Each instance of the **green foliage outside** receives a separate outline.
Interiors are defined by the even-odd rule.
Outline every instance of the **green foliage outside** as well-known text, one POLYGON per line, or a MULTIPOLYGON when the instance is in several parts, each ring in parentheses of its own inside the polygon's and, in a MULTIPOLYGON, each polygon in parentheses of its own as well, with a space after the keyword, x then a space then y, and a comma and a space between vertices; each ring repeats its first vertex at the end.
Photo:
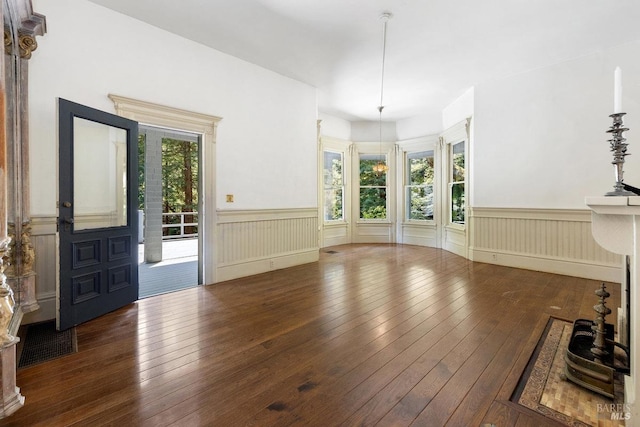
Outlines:
POLYGON ((145 152, 146 134, 140 133, 138 136, 138 183, 139 187, 138 192, 138 210, 144 210, 145 196, 145 152))
POLYGON ((339 153, 325 152, 324 155, 324 194, 325 198, 324 209, 324 219, 327 221, 343 220, 343 176, 342 157, 339 153))
MULTIPOLYGON (((186 212, 197 212, 198 208, 198 144, 194 142, 163 138, 162 143, 162 165, 163 187, 163 213, 186 212)), ((180 215, 163 216, 163 224, 180 224, 180 215)), ((173 227, 164 229, 164 234, 174 235, 180 233, 180 227, 173 227)), ((196 223, 197 215, 184 215, 184 223, 196 223)), ((197 226, 189 226, 184 229, 184 234, 197 234, 197 226)))
POLYGON ((378 159, 360 159, 360 219, 387 219, 386 204, 386 173, 377 173, 373 171, 373 166, 378 163, 378 159))
POLYGON ((465 198, 464 183, 457 183, 452 185, 451 190, 451 222, 455 223, 464 224, 465 222, 465 198))
MULTIPOLYGON (((163 213, 197 212, 198 208, 198 144, 194 142, 163 138, 162 143, 162 179, 163 213)), ((139 184, 138 199, 139 209, 144 209, 145 199, 145 134, 140 134, 138 140, 138 148, 139 162, 138 166, 139 184)), ((163 215, 163 224, 180 224, 180 215, 173 215, 169 216, 163 215)), ((163 228, 163 235, 175 235, 180 234, 180 227, 163 228)), ((184 223, 198 223, 197 214, 184 216, 184 223)), ((184 229, 184 234, 197 234, 197 226, 189 226, 184 229)))
POLYGON ((434 158, 432 154, 427 156, 408 159, 408 190, 407 199, 409 202, 408 219, 415 220, 433 220, 434 204, 434 198, 433 187, 435 171, 434 164, 434 158))
MULTIPOLYGON (((451 187, 451 221, 454 223, 465 224, 465 189, 464 185, 465 173, 465 162, 464 151, 460 152, 453 152, 453 183, 451 187)), ((464 144, 456 144, 462 146, 462 150, 464 150, 464 144)))

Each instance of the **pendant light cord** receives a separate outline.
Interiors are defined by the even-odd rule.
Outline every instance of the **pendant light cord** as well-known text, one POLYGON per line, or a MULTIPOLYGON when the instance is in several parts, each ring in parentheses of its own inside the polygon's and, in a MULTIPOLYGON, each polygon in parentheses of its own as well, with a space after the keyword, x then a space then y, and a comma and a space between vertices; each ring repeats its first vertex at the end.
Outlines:
POLYGON ((379 134, 380 154, 382 154, 382 112, 384 107, 383 103, 384 91, 384 81, 385 71, 386 53, 387 31, 387 25, 388 21, 392 15, 390 12, 384 12, 380 17, 383 21, 383 33, 381 73, 380 98, 380 103, 378 107, 379 115, 379 134))
POLYGON ((384 173, 389 169, 385 162, 383 162, 382 147, 382 118, 384 90, 384 78, 385 72, 386 50, 387 26, 388 19, 392 16, 390 12, 384 12, 380 17, 383 21, 383 33, 382 56, 381 73, 380 96, 380 103, 378 107, 379 115, 379 152, 380 158, 378 162, 374 167, 374 171, 378 174, 384 173))
POLYGON ((388 20, 391 16, 390 12, 386 12, 381 15, 381 19, 383 20, 383 33, 382 56, 381 76, 380 99, 379 110, 381 114, 383 108, 384 82, 385 71, 386 51, 387 28, 387 24, 388 20))

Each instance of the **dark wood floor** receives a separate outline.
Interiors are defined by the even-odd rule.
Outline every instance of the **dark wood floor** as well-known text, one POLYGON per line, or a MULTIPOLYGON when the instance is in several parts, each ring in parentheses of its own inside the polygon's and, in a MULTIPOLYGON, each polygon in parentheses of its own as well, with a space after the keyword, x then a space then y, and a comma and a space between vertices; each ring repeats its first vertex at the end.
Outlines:
MULTIPOLYGON (((209 286, 149 298, 77 327, 78 353, 18 371, 17 383, 26 399, 25 406, 0 425, 140 425, 159 426, 314 425, 318 426, 353 425, 481 426, 487 423, 502 427, 556 425, 508 401, 549 317, 592 318, 597 282, 582 279, 471 262, 444 251, 413 246, 389 245, 351 245, 332 248, 337 254, 321 253, 320 262, 209 286)), ((611 285, 610 308, 619 306, 619 286, 611 285)))

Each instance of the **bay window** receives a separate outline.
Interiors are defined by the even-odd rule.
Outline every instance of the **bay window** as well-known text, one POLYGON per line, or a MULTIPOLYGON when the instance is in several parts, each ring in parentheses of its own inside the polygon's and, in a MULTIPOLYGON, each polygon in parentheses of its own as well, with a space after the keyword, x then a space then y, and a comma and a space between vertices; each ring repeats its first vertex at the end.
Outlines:
POLYGON ((449 167, 450 173, 450 179, 449 183, 450 191, 450 223, 465 225, 465 213, 465 161, 465 141, 460 142, 450 145, 450 163, 449 167))
POLYGON ((382 220, 387 219, 387 173, 380 173, 374 172, 373 167, 381 161, 387 163, 384 155, 360 154, 359 163, 359 197, 360 213, 359 218, 363 220, 382 220))
POLYGON ((434 162, 434 150, 429 151, 425 151, 410 153, 406 154, 405 175, 405 216, 407 220, 434 220, 434 177, 435 173, 434 162))
POLYGON ((340 221, 344 220, 344 187, 343 166, 344 162, 342 153, 329 151, 324 151, 323 181, 324 195, 324 221, 340 221))

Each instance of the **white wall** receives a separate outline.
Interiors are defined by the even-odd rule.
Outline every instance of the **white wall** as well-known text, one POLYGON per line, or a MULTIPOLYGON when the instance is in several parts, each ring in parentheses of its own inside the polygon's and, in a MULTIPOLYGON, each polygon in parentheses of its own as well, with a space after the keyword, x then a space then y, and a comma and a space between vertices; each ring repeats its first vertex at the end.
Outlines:
POLYGON ((378 142, 381 140, 387 142, 396 142, 398 139, 396 129, 396 122, 382 122, 382 128, 378 121, 356 121, 351 123, 351 141, 356 142, 378 142))
POLYGON ((319 112, 318 119, 321 120, 321 135, 339 139, 347 141, 351 139, 351 122, 328 114, 319 112))
POLYGON ((472 117, 474 112, 474 89, 472 86, 462 95, 453 102, 443 109, 442 116, 442 130, 446 130, 469 117, 472 117))
POLYGON ((442 124, 442 116, 440 112, 436 114, 425 114, 404 119, 397 121, 397 132, 398 140, 401 141, 422 137, 426 135, 433 135, 438 134, 443 131, 442 124))
POLYGON ((47 17, 47 34, 38 38, 39 47, 30 61, 30 84, 29 93, 31 157, 31 206, 33 215, 56 215, 56 191, 57 125, 56 98, 60 97, 110 112, 115 111, 108 97, 109 93, 222 117, 217 133, 217 205, 219 209, 251 209, 315 207, 317 203, 316 164, 316 90, 311 87, 85 1, 75 0, 33 0, 33 9, 47 17), (235 194, 235 204, 225 203, 225 194, 235 194))
POLYGON ((623 85, 623 110, 628 113, 625 120, 630 153, 636 154, 627 157, 625 182, 640 187, 640 41, 496 81, 479 84, 475 87, 473 179, 474 183, 474 207, 552 208, 585 209, 584 198, 589 195, 601 195, 611 190, 614 180, 606 131, 612 123, 608 115, 613 112, 613 74, 616 66, 622 67, 623 85))

